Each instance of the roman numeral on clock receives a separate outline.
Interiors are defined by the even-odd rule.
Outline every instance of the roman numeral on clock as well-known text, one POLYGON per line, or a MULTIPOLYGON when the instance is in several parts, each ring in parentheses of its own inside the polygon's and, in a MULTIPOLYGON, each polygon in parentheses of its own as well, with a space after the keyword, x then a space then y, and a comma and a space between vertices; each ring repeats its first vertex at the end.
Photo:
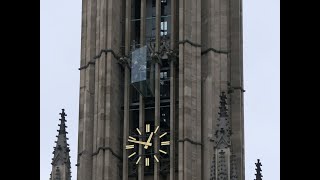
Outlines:
POLYGON ((161 142, 161 145, 170 145, 170 141, 163 141, 165 142, 161 142))
POLYGON ((133 149, 134 147, 134 145, 126 145, 126 149, 133 149))

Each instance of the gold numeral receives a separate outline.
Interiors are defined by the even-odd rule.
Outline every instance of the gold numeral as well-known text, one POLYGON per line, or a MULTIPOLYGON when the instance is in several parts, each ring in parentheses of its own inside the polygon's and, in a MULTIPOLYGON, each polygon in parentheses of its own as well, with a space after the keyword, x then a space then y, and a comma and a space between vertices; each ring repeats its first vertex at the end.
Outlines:
POLYGON ((158 162, 159 162, 159 161, 156 155, 154 155, 155 160, 158 162))
POLYGON ((145 161, 145 166, 149 166, 149 158, 146 158, 145 161))
POLYGON ((134 145, 126 145, 126 149, 133 149, 134 147, 134 145))
POLYGON ((159 127, 158 125, 154 132, 155 133, 158 131, 159 127))
POLYGON ((135 140, 137 139, 130 136, 129 137, 130 139, 135 140))
POLYGON ((146 132, 150 132, 150 124, 146 124, 146 132))
POLYGON ((170 141, 163 141, 165 142, 161 142, 161 145, 170 145, 170 141))
POLYGON ((164 154, 166 154, 168 153, 162 150, 160 150, 158 151, 164 154))
POLYGON ((136 154, 136 152, 132 153, 132 154, 127 157, 130 158, 136 154))
POLYGON ((140 156, 136 162, 136 164, 138 164, 141 158, 140 156))
POLYGON ((161 138, 167 134, 167 132, 163 133, 163 134, 158 137, 161 138))
POLYGON ((141 133, 139 129, 137 128, 136 129, 138 132, 140 136, 141 134, 141 133))

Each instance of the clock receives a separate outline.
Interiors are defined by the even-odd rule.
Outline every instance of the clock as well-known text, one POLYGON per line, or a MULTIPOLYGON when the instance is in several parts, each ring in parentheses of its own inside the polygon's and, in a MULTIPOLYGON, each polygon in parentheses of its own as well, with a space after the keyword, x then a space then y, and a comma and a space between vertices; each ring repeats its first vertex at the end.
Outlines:
POLYGON ((166 135, 169 133, 165 132, 161 132, 159 126, 158 126, 153 130, 155 131, 151 131, 150 124, 146 124, 145 128, 145 132, 142 133, 139 128, 134 129, 137 131, 138 135, 133 135, 129 136, 128 140, 128 144, 126 146, 126 150, 130 151, 128 158, 132 160, 137 164, 140 162, 141 158, 145 158, 145 166, 150 166, 150 161, 152 157, 158 164, 159 162, 160 154, 167 154, 166 147, 166 146, 170 146, 170 141, 168 141, 164 140, 166 135), (160 145, 159 149, 159 154, 153 153, 153 149, 154 147, 153 142, 154 138, 159 138, 160 145), (138 145, 143 145, 143 152, 139 156, 138 149, 138 145), (140 137, 142 140, 141 142, 139 139, 140 137), (158 135, 160 136, 155 136, 158 135))

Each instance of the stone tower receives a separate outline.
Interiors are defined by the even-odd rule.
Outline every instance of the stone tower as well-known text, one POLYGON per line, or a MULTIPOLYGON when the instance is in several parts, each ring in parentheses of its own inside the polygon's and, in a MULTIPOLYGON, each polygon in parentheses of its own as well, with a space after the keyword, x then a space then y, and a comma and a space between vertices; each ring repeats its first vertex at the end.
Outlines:
POLYGON ((82 0, 82 20, 81 43, 79 122, 77 176, 77 180, 197 180, 221 179, 245 180, 244 167, 243 70, 242 45, 242 0, 82 0), (152 147, 148 149, 141 144, 134 147, 135 152, 126 149, 129 136, 143 143, 147 143, 147 136, 135 130, 147 131, 149 124, 152 130, 159 126, 161 131, 166 131, 168 135, 166 140, 170 142, 170 146, 162 147, 159 134, 155 134, 152 140, 152 147), (159 163, 154 159, 145 159, 153 154, 159 156, 159 163), (166 154, 160 152, 166 148, 166 154), (228 129, 221 130, 222 126, 228 129))
POLYGON ((69 151, 70 153, 69 144, 67 144, 67 142, 68 138, 66 136, 67 133, 66 128, 65 122, 67 121, 65 118, 66 114, 63 108, 61 113, 59 113, 61 116, 59 127, 57 138, 57 141, 55 141, 56 145, 53 152, 54 156, 52 159, 52 171, 50 175, 50 180, 71 180, 71 171, 70 160, 69 151))

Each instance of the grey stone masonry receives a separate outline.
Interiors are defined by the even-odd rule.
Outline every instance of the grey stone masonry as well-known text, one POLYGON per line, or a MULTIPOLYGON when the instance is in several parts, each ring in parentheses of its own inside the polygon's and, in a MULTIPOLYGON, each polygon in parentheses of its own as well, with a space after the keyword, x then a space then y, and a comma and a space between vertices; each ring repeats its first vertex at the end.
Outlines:
MULTIPOLYGON (((160 125, 161 95, 160 74, 163 68, 169 68, 170 84, 167 88, 170 93, 170 135, 169 172, 161 173, 161 164, 154 163, 152 173, 145 172, 142 159, 136 172, 138 180, 203 180, 225 178, 225 172, 230 180, 245 180, 244 155, 244 113, 243 106, 244 96, 243 77, 242 0, 90 0, 82 0, 81 55, 80 66, 78 153, 77 162, 77 180, 129 180, 136 177, 129 177, 128 172, 130 168, 127 153, 125 147, 134 119, 138 119, 140 128, 148 120, 154 120, 154 125, 160 125), (147 44, 146 34, 151 33, 154 38, 154 50, 155 54, 162 51, 162 23, 167 17, 170 42, 165 49, 170 57, 170 67, 164 67, 161 62, 156 64, 153 72, 156 80, 150 83, 155 85, 155 91, 153 100, 154 108, 152 117, 147 117, 145 109, 151 107, 143 96, 138 99, 139 110, 138 117, 133 117, 132 105, 131 78, 130 57, 132 41, 140 33, 140 44, 147 44), (163 8, 171 3, 170 15, 162 18, 163 8), (131 19, 139 13, 140 18, 131 19), (152 15, 148 17, 149 10, 152 10, 152 15), (135 8, 141 9, 137 14, 135 8), (139 23, 140 27, 132 24, 139 23)), ((159 140, 154 140, 154 154, 159 153, 159 140)), ((143 154, 142 145, 138 154, 143 154)), ((59 167, 60 175, 64 169, 59 167)), ((52 177, 57 172, 55 168, 52 177)))

